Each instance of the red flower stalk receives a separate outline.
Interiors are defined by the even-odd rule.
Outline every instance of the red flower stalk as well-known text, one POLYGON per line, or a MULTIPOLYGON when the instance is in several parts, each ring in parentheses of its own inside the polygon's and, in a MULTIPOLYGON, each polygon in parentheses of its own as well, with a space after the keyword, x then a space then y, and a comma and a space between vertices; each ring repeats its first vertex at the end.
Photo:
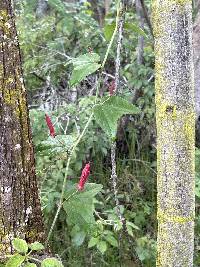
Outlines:
POLYGON ((112 96, 114 93, 116 86, 115 80, 113 80, 110 84, 108 88, 110 96, 112 96))
POLYGON ((45 119, 50 132, 50 136, 51 136, 55 138, 55 134, 56 136, 55 131, 55 130, 50 117, 46 114, 45 115, 45 119))
POLYGON ((82 169, 82 173, 78 184, 78 189, 79 191, 83 190, 86 182, 90 174, 90 163, 86 164, 83 170, 82 169))

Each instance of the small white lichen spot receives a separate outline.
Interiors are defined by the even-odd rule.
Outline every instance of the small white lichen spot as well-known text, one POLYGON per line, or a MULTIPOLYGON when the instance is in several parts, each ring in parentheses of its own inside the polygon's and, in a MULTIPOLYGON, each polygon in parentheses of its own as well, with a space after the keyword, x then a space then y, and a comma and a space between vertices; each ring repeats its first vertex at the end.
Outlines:
POLYGON ((28 215, 32 213, 32 207, 31 206, 26 209, 26 214, 28 215))
POLYGON ((21 145, 20 144, 16 144, 15 146, 15 150, 19 150, 21 147, 21 145))
POLYGON ((4 187, 1 187, 1 192, 4 193, 4 187))
POLYGON ((29 218, 29 216, 32 212, 32 207, 30 206, 26 209, 25 213, 26 215, 25 222, 24 220, 25 224, 28 222, 29 218))
POLYGON ((10 121, 10 117, 6 117, 5 120, 5 122, 9 122, 10 121))
POLYGON ((5 25, 9 30, 12 26, 11 27, 10 23, 6 22, 5 25))
POLYGON ((11 191, 11 187, 5 187, 4 190, 5 193, 9 193, 11 191))
POLYGON ((6 236, 10 239, 13 240, 14 238, 14 234, 12 233, 10 233, 6 236))
POLYGON ((19 79, 22 84, 24 83, 24 81, 22 77, 19 78, 19 79))

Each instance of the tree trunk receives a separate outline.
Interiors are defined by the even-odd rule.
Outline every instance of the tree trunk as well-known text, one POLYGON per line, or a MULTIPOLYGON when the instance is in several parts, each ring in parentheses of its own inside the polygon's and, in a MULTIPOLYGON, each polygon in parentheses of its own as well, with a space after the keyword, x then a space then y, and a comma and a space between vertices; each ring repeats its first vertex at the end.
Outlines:
POLYGON ((44 233, 41 210, 36 179, 34 163, 34 155, 27 107, 26 92, 23 81, 22 74, 20 52, 11 2, 11 0, 1 0, 0 3, 0 190, 0 256, 3 257, 7 252, 12 252, 11 241, 15 236, 26 238, 27 241, 43 241, 44 233))
POLYGON ((109 12, 110 10, 111 0, 104 0, 105 13, 105 17, 109 12))
POLYGON ((157 134, 157 167, 158 171, 157 190, 157 202, 158 208, 157 212, 158 226, 157 248, 158 252, 157 257, 157 266, 168 267, 193 267, 194 231, 194 213, 195 205, 194 182, 194 160, 195 148, 194 144, 195 134, 195 122, 193 66, 192 39, 192 1, 176 0, 154 0, 152 7, 153 23, 155 42, 155 54, 156 60, 155 64, 156 78, 156 112, 157 134))
POLYGON ((196 115, 197 123, 196 122, 197 129, 197 143, 199 147, 200 145, 200 2, 199 0, 196 4, 198 11, 198 12, 195 19, 193 33, 194 54, 194 64, 195 82, 195 97, 196 115))
MULTIPOLYGON (((140 65, 144 64, 144 55, 143 57, 144 51, 144 36, 139 35, 138 37, 137 54, 137 64, 140 65)), ((144 30, 144 20, 142 8, 140 0, 136 0, 135 3, 136 7, 136 11, 138 20, 139 23, 138 23, 141 29, 144 30)))

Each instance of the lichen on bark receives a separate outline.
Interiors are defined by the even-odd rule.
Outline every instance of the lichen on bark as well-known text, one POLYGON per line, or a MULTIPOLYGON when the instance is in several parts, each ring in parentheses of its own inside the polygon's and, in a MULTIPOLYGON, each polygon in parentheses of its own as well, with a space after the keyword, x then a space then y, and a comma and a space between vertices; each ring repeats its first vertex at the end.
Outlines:
POLYGON ((157 184, 157 217, 158 221, 157 256, 157 267, 188 267, 193 266, 194 232, 194 211, 195 207, 194 186, 194 157, 195 151, 194 140, 195 124, 194 91, 193 56, 192 49, 192 1, 184 0, 153 0, 152 7, 152 14, 155 42, 156 100, 157 145, 157 167, 158 171, 157 184))
POLYGON ((0 3, 0 244, 0 258, 4 257, 7 253, 12 251, 11 240, 16 236, 25 238, 29 241, 43 241, 44 237, 44 230, 35 172, 33 147, 29 121, 26 94, 23 79, 19 46, 12 8, 11 0, 1 0, 0 3))

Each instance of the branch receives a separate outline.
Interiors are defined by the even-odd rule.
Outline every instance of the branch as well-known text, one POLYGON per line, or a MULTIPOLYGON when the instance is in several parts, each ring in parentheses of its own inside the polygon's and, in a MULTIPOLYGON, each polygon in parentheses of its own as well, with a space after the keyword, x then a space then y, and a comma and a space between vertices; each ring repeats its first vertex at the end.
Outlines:
POLYGON ((150 32, 152 36, 153 37, 154 37, 153 32, 153 30, 149 16, 145 5, 144 2, 144 0, 138 0, 140 1, 144 16, 144 17, 149 28, 150 32))
MULTIPOLYGON (((120 3, 121 9, 120 7, 119 14, 119 19, 117 22, 117 30, 118 34, 117 47, 117 54, 115 64, 115 88, 114 93, 116 96, 117 90, 118 92, 120 69, 120 64, 121 50, 123 37, 123 33, 125 16, 125 5, 120 3)), ((111 177, 114 194, 116 208, 117 210, 117 215, 119 219, 122 224, 122 226, 124 226, 125 220, 120 210, 119 200, 118 199, 117 184, 118 176, 117 178, 116 167, 116 140, 111 142, 111 156, 112 172, 111 177)))

